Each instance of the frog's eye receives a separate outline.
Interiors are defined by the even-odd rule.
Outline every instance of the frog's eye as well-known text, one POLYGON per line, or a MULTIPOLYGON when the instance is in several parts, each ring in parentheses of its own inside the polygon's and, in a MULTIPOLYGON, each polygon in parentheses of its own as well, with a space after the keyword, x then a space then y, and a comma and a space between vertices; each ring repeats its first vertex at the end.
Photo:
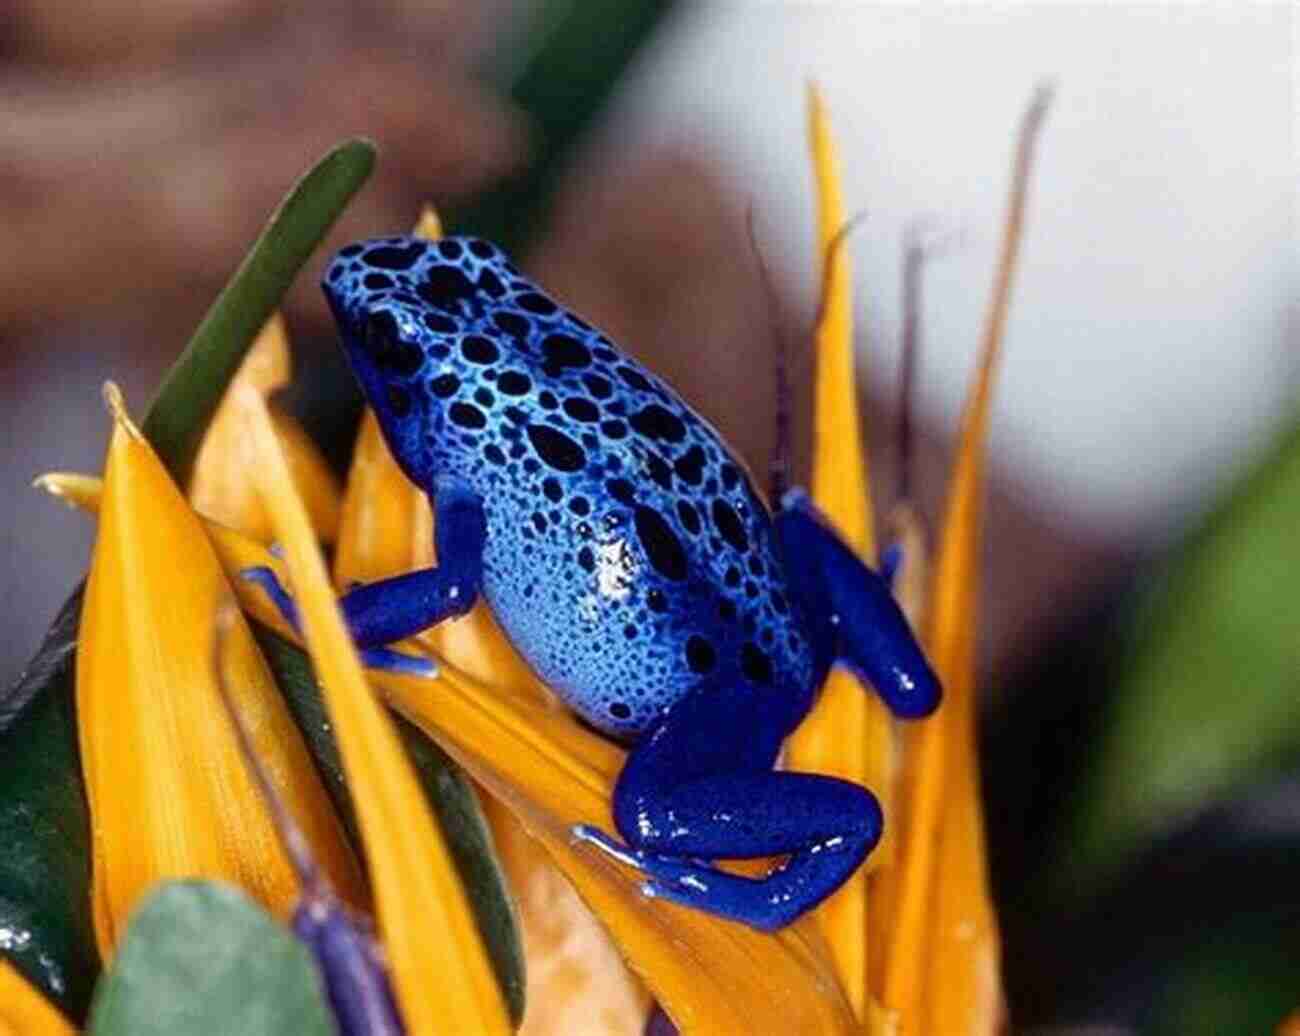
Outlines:
POLYGON ((364 331, 364 343, 366 351, 377 364, 383 366, 388 355, 396 350, 398 342, 396 323, 391 314, 384 312, 367 316, 364 331))
POLYGON ((421 369, 425 361, 424 351, 418 346, 403 340, 400 336, 396 320, 389 312, 381 312, 368 316, 363 335, 364 348, 370 359, 378 369, 406 376, 412 375, 421 369))

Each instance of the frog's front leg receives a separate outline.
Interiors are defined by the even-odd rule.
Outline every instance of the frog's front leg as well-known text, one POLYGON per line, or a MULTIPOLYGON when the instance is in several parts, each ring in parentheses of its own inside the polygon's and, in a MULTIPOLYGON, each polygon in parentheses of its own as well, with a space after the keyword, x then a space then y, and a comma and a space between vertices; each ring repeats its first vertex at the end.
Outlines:
POLYGON ((895 714, 905 718, 922 718, 939 706, 941 687, 884 578, 865 565, 831 528, 801 490, 787 493, 774 524, 792 594, 799 603, 814 644, 822 645, 825 656, 841 659, 868 680, 895 714))
POLYGON ((860 786, 831 777, 771 770, 788 722, 788 707, 781 694, 743 684, 730 687, 702 686, 672 708, 658 726, 632 749, 617 782, 613 803, 614 823, 631 849, 624 850, 594 828, 576 828, 574 834, 641 868, 650 879, 643 888, 647 895, 668 899, 767 930, 782 928, 832 893, 857 869, 880 836, 883 816, 874 797, 860 786), (758 880, 731 874, 711 866, 707 860, 751 858, 789 854, 788 861, 758 880))
MULTIPOLYGON (((463 484, 439 481, 432 501, 436 515, 435 540, 439 565, 375 582, 357 585, 339 599, 340 606, 355 643, 375 660, 394 662, 394 652, 382 652, 382 646, 406 638, 446 619, 467 613, 477 600, 482 580, 482 559, 486 536, 486 522, 481 499, 463 484)), ((291 627, 299 628, 297 607, 269 567, 245 569, 241 574, 264 588, 291 627)))

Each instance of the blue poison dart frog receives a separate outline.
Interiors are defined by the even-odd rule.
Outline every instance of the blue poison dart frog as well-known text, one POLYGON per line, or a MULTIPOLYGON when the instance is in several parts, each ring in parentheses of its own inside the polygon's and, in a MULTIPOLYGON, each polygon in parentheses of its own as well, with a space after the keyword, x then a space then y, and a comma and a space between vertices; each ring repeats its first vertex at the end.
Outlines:
MULTIPOLYGON (((525 278, 498 247, 478 239, 389 237, 348 245, 329 264, 322 283, 352 365, 396 460, 435 508, 438 566, 354 588, 340 601, 353 636, 373 664, 412 664, 383 646, 469 610, 481 594, 522 658, 587 723, 630 747, 611 805, 621 842, 589 826, 572 831, 645 874, 644 892, 768 930, 784 927, 829 895, 860 865, 881 834, 882 812, 870 791, 834 777, 772 770, 783 741, 807 714, 832 663, 842 661, 864 676, 899 717, 923 717, 937 706, 941 689, 884 581, 847 548, 799 491, 788 493, 773 516, 720 436, 671 387, 525 278), (725 873, 710 861, 785 855, 787 861, 759 879, 725 873)), ((296 609, 268 568, 244 573, 264 587, 292 623, 296 609)))

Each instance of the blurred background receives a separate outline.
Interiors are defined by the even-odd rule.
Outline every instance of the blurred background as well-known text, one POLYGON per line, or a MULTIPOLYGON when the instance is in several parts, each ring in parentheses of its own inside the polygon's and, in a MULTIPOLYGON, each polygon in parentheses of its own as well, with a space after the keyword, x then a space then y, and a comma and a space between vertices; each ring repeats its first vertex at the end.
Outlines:
MULTIPOLYGON (((761 472, 774 444, 772 362, 779 337, 806 347, 816 288, 812 201, 804 128, 806 82, 821 84, 841 145, 848 206, 867 215, 851 239, 874 480, 885 505, 896 497, 902 251, 910 226, 936 245, 924 269, 915 493, 932 524, 939 518, 949 450, 990 289, 1018 116, 1040 80, 1058 85, 1037 162, 995 413, 982 637, 987 706, 984 728, 991 862, 1003 913, 1012 1017, 1025 1026, 1106 1021, 1156 1033, 1258 1032, 1300 1001, 1300 476, 1295 70, 1300 37, 1294 5, 926 5, 718 0, 497 0, 284 6, 260 0, 179 0, 160 6, 112 0, 9 0, 0 11, 0 391, 3 395, 0 674, 12 680, 88 561, 92 527, 26 486, 43 469, 97 470, 107 438, 99 384, 114 377, 137 413, 273 207, 298 174, 339 138, 362 133, 380 144, 379 169, 330 242, 409 228, 422 201, 434 201, 455 226, 503 240, 543 282, 677 384, 761 472), (745 229, 749 206, 780 298, 768 308, 745 229)), ((343 463, 358 405, 315 287, 316 263, 288 304, 299 380, 286 401, 343 463)), ((798 455, 807 462, 807 367, 796 361, 798 455)))

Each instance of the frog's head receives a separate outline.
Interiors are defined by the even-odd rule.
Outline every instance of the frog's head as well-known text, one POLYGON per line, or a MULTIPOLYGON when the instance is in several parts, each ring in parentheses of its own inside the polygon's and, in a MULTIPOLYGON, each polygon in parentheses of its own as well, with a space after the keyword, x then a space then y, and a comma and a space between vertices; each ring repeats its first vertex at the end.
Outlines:
POLYGON ((515 271, 499 248, 478 239, 450 238, 435 242, 406 236, 375 239, 347 246, 338 253, 326 269, 322 286, 338 325, 346 353, 368 401, 376 413, 394 456, 413 479, 432 470, 427 433, 438 436, 446 397, 440 388, 464 361, 474 335, 469 333, 493 301, 505 292, 502 279, 515 271))

